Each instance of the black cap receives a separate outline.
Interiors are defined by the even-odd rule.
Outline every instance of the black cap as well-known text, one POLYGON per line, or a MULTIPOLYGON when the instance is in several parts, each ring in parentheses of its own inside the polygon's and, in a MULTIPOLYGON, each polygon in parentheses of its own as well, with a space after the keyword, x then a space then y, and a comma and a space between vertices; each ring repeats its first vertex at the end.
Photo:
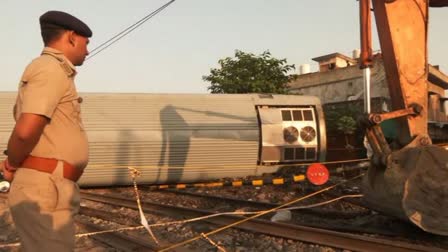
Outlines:
POLYGON ((62 28, 68 30, 72 30, 78 34, 82 36, 90 38, 92 36, 92 32, 88 26, 83 22, 77 18, 67 13, 59 11, 49 11, 42 15, 39 19, 41 30, 48 29, 62 28))

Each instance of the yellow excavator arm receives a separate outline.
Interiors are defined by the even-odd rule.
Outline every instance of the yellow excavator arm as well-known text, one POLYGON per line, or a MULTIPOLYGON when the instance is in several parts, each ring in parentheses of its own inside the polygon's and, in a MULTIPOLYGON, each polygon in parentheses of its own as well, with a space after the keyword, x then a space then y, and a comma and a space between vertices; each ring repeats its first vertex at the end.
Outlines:
MULTIPOLYGON (((372 0, 372 6, 375 17, 384 65, 391 99, 392 111, 387 113, 379 114, 369 114, 364 120, 366 135, 374 153, 371 164, 364 185, 365 199, 373 208, 411 221, 426 231, 443 235, 448 235, 448 211, 443 210, 448 208, 448 152, 443 148, 432 145, 428 132, 428 55, 427 40, 429 7, 441 7, 448 6, 448 0, 372 0), (399 127, 399 135, 394 149, 386 141, 379 125, 383 121, 392 119, 397 120, 399 127)), ((361 53, 360 68, 368 68, 372 66, 372 56, 370 22, 371 4, 370 0, 360 0, 361 53)))

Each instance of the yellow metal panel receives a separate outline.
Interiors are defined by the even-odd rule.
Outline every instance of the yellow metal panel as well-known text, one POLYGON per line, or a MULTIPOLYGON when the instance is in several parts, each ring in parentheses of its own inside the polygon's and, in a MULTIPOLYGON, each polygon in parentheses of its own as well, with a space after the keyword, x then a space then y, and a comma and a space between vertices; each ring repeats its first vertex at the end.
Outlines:
POLYGON ((243 182, 241 181, 233 181, 232 184, 232 186, 236 186, 234 187, 238 186, 242 186, 243 184, 243 182))
POLYGON ((272 182, 274 185, 283 184, 284 184, 284 179, 282 178, 275 178, 277 179, 273 179, 272 182))
POLYGON ((262 186, 263 184, 263 180, 253 180, 252 183, 253 186, 262 186))
POLYGON ((306 177, 303 175, 297 175, 293 176, 294 183, 295 182, 304 181, 306 177))

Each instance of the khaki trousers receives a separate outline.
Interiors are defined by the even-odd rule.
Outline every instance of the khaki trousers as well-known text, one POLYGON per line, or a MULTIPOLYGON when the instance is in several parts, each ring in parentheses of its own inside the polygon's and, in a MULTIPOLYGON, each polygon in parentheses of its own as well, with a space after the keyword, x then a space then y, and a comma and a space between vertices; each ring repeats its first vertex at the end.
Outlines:
POLYGON ((59 162, 53 174, 50 174, 26 168, 19 168, 16 173, 9 192, 9 201, 10 209, 16 228, 21 240, 21 251, 74 251, 75 242, 74 215, 78 212, 80 203, 79 188, 77 184, 67 179, 63 178, 63 163, 59 162))

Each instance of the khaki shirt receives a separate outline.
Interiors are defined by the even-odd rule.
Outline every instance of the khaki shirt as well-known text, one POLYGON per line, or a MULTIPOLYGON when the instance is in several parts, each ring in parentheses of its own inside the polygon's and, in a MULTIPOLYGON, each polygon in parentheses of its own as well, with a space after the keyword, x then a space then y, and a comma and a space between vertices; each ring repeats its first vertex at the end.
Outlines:
POLYGON ((45 127, 42 135, 39 141, 31 153, 31 155, 39 157, 52 158, 65 161, 81 169, 86 167, 88 160, 88 145, 87 138, 80 115, 80 104, 82 100, 78 95, 74 82, 76 71, 72 63, 59 51, 53 48, 45 47, 40 57, 33 60, 26 68, 21 79, 14 115, 17 122, 21 113, 29 113, 43 115, 51 120, 45 127))

